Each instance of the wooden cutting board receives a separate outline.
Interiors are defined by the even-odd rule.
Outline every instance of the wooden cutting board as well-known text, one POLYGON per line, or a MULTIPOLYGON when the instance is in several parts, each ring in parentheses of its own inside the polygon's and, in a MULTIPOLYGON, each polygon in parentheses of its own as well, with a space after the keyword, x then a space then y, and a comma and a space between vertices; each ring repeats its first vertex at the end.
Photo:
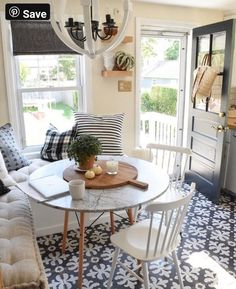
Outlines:
POLYGON ((75 179, 80 179, 85 180, 85 184, 86 188, 95 189, 104 189, 113 188, 129 184, 133 185, 142 189, 147 189, 149 184, 136 180, 138 173, 137 169, 133 166, 127 163, 123 162, 119 162, 118 169, 118 173, 115 175, 110 175, 106 173, 106 160, 101 160, 96 163, 101 166, 103 170, 102 174, 97 176, 92 179, 85 179, 84 172, 80 172, 76 170, 74 165, 71 166, 65 169, 63 173, 63 178, 68 181, 75 179))

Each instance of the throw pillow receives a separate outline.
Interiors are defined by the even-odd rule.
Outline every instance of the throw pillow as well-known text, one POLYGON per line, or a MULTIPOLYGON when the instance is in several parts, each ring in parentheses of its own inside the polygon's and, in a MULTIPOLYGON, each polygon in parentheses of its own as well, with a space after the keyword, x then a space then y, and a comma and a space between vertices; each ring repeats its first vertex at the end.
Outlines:
POLYGON ((3 181, 4 185, 8 187, 8 186, 12 186, 16 185, 16 183, 14 179, 9 175, 7 170, 5 164, 1 151, 0 152, 0 179, 3 181))
POLYGON ((52 161, 68 158, 68 152, 67 154, 68 147, 75 133, 75 129, 74 127, 70 130, 60 133, 57 128, 52 125, 49 126, 51 127, 47 130, 46 135, 45 142, 41 150, 41 158, 45 160, 52 161))
POLYGON ((12 126, 8 123, 1 127, 0 128, 0 149, 2 153, 5 163, 6 167, 8 171, 15 170, 19 169, 30 164, 30 162, 24 157, 19 148, 17 145, 14 133, 12 126))
POLYGON ((10 189, 6 187, 1 179, 0 180, 0 196, 9 192, 10 190, 10 189))
POLYGON ((123 113, 120 114, 99 116, 90 114, 79 113, 75 113, 76 131, 76 135, 85 134, 89 134, 94 136, 98 138, 102 145, 102 155, 123 155, 122 144, 122 130, 124 115, 123 113))

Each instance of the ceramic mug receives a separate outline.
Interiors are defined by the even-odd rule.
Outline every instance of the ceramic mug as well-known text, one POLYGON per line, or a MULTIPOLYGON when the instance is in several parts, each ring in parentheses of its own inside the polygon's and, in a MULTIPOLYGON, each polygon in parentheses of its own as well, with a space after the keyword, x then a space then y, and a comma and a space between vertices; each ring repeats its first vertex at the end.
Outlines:
POLYGON ((86 181, 82 180, 76 179, 78 180, 73 180, 69 181, 69 191, 73 200, 77 200, 82 199, 84 198, 85 190, 85 182, 86 181))

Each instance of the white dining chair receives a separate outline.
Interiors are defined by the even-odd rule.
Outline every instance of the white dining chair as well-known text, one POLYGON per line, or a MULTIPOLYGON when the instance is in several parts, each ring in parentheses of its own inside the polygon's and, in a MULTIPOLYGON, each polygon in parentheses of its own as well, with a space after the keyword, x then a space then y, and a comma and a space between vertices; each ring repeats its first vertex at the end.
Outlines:
MULTIPOLYGON (((185 174, 186 169, 188 164, 189 158, 191 155, 191 149, 184 147, 179 146, 167 145, 155 143, 148 143, 145 150, 148 150, 149 154, 150 155, 146 154, 147 160, 151 161, 158 167, 165 171, 169 175, 170 181, 169 186, 167 190, 163 195, 159 197, 154 201, 159 203, 177 200, 177 199, 182 197, 182 193, 180 189, 183 185, 185 174)), ((136 221, 139 213, 141 212, 140 208, 135 208, 134 213, 134 221, 136 221)))
POLYGON ((150 154, 153 158, 153 162, 159 167, 167 172, 170 178, 170 183, 173 187, 173 185, 177 186, 181 186, 184 180, 186 168, 187 168, 188 161, 191 154, 191 149, 185 147, 169 145, 166 145, 154 143, 150 143, 145 147, 150 150, 149 151, 150 154))
POLYGON ((150 214, 150 218, 139 222, 125 229, 121 230, 117 233, 111 236, 111 241, 115 248, 110 275, 108 282, 107 289, 111 288, 112 281, 116 266, 117 263, 133 275, 140 281, 144 283, 144 288, 149 289, 148 264, 150 262, 167 257, 171 254, 177 273, 181 289, 184 288, 180 270, 178 263, 177 256, 175 251, 180 241, 180 231, 187 211, 188 205, 191 199, 195 189, 195 183, 192 183, 189 193, 176 201, 164 203, 152 203, 147 206, 146 209, 150 214), (133 271, 118 260, 118 256, 121 250, 138 260, 142 268, 143 278, 139 276, 133 271), (166 212, 169 216, 167 225, 164 221, 166 212), (157 212, 158 214, 156 219, 155 217, 157 212))

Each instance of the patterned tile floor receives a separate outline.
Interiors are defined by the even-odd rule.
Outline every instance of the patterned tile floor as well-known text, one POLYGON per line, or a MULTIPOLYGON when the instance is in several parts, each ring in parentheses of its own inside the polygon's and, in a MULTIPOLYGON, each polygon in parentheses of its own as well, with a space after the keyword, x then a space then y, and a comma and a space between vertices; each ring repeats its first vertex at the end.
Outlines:
MULTIPOLYGON (((191 202, 182 233, 182 240, 177 252, 180 261, 185 289, 195 288, 198 289, 236 289, 236 200, 228 195, 222 195, 219 205, 214 204, 207 199, 200 193, 196 193, 191 202)), ((76 289, 77 278, 78 236, 78 231, 71 230, 68 235, 68 244, 66 252, 63 256, 60 250, 60 245, 62 238, 62 234, 55 234, 37 238, 49 282, 50 288, 60 289, 69 288, 76 289)), ((84 264, 84 272, 83 289, 91 289, 95 288, 100 289, 106 288, 107 280, 109 276, 110 268, 114 249, 109 240, 110 234, 110 226, 106 223, 96 225, 86 231, 86 246, 84 264)), ((174 266, 165 260, 151 263, 149 267, 151 284, 150 289, 180 289, 174 266)), ((144 286, 127 272, 118 266, 113 281, 113 289, 120 289, 127 288, 136 289, 140 289, 144 286)), ((126 265, 135 266, 136 262, 130 257, 121 255, 122 260, 126 265)), ((117 222, 117 227, 121 228, 128 225, 127 220, 121 220, 117 222)))

